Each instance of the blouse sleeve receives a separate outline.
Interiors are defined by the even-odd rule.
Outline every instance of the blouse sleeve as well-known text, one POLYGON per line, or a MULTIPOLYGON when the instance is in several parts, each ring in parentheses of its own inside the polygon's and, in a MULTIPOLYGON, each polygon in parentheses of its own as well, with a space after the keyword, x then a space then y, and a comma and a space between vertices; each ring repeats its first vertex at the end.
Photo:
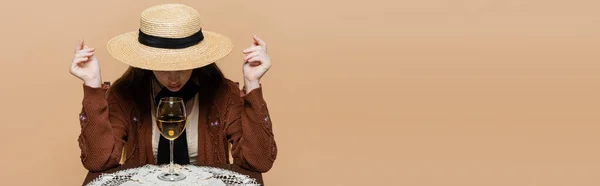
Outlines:
POLYGON ((108 87, 94 88, 84 85, 83 89, 84 93, 82 104, 82 109, 80 115, 81 132, 79 136, 78 141, 81 152, 81 160, 84 167, 91 171, 102 171, 113 167, 118 166, 121 156, 122 148, 127 135, 125 115, 114 96, 105 97, 108 87))
POLYGON ((277 149, 272 128, 272 125, 267 106, 262 94, 262 87, 257 88, 246 94, 241 93, 237 85, 231 85, 231 94, 232 100, 228 109, 227 130, 228 141, 232 144, 232 151, 233 163, 250 170, 261 172, 267 172, 272 167, 277 155, 277 149))

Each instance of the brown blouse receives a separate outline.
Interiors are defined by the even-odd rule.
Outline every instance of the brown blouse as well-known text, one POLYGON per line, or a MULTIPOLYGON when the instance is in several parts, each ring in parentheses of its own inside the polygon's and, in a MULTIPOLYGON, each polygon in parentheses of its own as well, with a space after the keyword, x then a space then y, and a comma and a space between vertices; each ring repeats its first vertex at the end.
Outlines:
MULTIPOLYGON (((206 107, 200 107, 199 118, 209 118, 198 120, 198 149, 197 164, 202 165, 210 165, 229 164, 229 151, 233 159, 233 163, 250 170, 261 172, 267 172, 272 167, 277 155, 277 150, 268 109, 262 95, 262 88, 257 88, 246 94, 239 90, 238 84, 226 79, 220 87, 209 112, 206 107)), ((121 99, 118 95, 107 92, 108 87, 94 88, 83 85, 84 94, 80 116, 81 132, 78 140, 81 153, 81 160, 84 167, 91 171, 101 171, 119 166, 120 162, 129 166, 141 166, 147 164, 155 164, 152 151, 152 121, 150 115, 141 118, 138 110, 130 100, 121 99), (125 155, 125 159, 121 160, 122 155, 125 155)))

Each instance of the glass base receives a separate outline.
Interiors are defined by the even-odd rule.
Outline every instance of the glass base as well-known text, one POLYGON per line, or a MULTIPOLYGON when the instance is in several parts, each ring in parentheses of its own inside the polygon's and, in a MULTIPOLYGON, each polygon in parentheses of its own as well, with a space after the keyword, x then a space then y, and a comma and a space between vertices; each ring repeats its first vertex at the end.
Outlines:
POLYGON ((170 181, 174 182, 175 181, 179 181, 185 179, 186 177, 185 175, 178 173, 161 173, 161 174, 157 176, 160 180, 166 181, 170 181))

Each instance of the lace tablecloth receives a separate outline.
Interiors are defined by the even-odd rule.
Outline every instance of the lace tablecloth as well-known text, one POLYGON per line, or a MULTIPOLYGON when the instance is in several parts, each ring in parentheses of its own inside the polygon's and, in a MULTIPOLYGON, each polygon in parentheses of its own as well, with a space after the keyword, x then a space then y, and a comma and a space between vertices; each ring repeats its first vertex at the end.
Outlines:
POLYGON ((141 167, 123 170, 113 173, 107 174, 103 174, 89 183, 88 186, 130 186, 153 185, 167 185, 171 186, 188 185, 211 186, 257 186, 259 185, 256 180, 245 175, 232 171, 224 169, 212 167, 189 165, 180 166, 176 165, 175 171, 179 172, 186 175, 186 179, 176 182, 163 181, 158 179, 157 176, 162 173, 168 171, 168 165, 156 166, 158 165, 146 165, 141 167))

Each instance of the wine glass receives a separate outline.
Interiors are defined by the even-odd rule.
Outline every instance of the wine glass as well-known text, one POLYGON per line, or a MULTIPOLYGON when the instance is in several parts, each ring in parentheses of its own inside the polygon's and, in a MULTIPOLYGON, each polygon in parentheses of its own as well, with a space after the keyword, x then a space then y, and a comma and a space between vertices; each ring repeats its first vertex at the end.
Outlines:
POLYGON ((186 178, 186 176, 180 173, 176 173, 174 170, 173 155, 173 146, 174 140, 178 138, 184 131, 186 127, 186 114, 185 105, 182 98, 176 97, 164 97, 159 100, 157 111, 157 126, 162 136, 169 140, 170 144, 170 160, 169 171, 158 175, 158 179, 165 181, 178 181, 182 180, 186 178))

